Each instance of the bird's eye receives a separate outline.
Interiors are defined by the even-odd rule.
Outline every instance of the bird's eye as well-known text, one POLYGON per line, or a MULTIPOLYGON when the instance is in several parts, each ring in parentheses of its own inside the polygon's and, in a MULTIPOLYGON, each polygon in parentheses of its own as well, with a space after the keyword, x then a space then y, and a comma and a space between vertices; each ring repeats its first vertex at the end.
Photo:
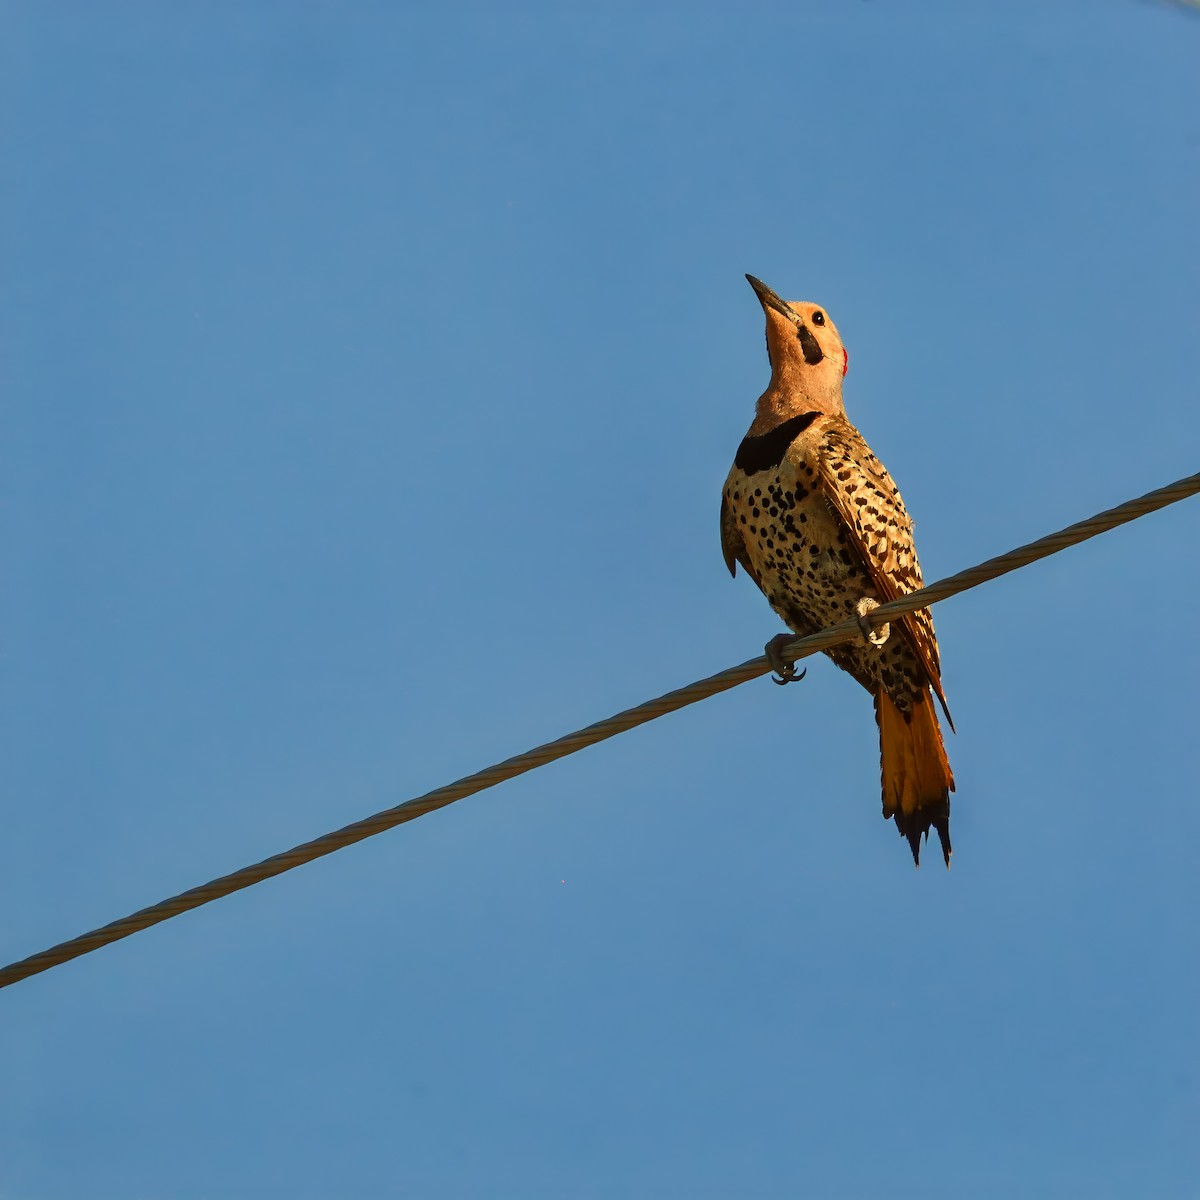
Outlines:
POLYGON ((825 318, 823 313, 819 309, 813 313, 811 318, 813 323, 818 326, 823 326, 825 323, 825 318))

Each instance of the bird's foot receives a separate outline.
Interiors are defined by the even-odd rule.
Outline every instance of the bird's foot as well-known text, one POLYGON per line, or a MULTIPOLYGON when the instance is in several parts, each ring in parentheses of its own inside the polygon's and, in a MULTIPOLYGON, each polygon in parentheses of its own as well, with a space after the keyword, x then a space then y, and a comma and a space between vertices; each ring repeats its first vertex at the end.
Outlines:
POLYGON ((858 623, 865 639, 871 646, 880 647, 886 643, 890 635, 890 622, 875 628, 865 619, 871 611, 880 606, 878 601, 871 598, 864 597, 858 601, 856 608, 858 623))
POLYGON ((782 685, 803 679, 806 674, 806 668, 797 673, 794 664, 783 657, 782 650, 797 638, 794 633, 778 635, 770 640, 764 648, 764 653, 775 673, 771 680, 776 684, 782 685))

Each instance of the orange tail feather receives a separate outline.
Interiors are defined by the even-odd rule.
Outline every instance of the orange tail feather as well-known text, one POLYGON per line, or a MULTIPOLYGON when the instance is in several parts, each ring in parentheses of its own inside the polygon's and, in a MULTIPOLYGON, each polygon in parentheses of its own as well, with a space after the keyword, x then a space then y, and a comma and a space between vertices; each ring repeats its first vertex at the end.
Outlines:
POLYGON ((893 818, 899 831, 909 842, 915 862, 919 865, 919 853, 922 834, 927 840, 930 827, 936 829, 947 867, 951 856, 949 829, 949 792, 954 791, 954 782, 931 697, 927 691, 906 717, 882 690, 875 698, 876 717, 880 732, 883 813, 885 818, 893 818))

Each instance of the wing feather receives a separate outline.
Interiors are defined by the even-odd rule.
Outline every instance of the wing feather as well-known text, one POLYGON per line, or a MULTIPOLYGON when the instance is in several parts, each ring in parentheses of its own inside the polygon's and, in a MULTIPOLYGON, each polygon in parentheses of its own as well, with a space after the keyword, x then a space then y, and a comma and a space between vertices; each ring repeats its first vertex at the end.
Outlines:
MULTIPOLYGON (((882 600, 892 600, 925 586, 914 546, 912 521, 889 473, 852 424, 836 418, 826 418, 819 430, 818 473, 823 492, 848 532, 852 544, 882 600)), ((929 609, 921 609, 900 619, 900 628, 922 665, 950 726, 954 728, 942 687, 937 642, 929 609)))
POLYGON ((720 525, 722 550, 726 566, 732 575, 736 577, 736 568, 739 563, 761 591, 762 585, 752 565, 736 521, 723 492, 721 503, 720 525))

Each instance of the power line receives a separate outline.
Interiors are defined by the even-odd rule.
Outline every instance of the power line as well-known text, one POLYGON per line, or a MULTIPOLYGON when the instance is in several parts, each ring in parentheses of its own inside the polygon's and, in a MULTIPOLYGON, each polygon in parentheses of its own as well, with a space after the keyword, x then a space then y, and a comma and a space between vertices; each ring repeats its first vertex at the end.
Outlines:
MULTIPOLYGON (((451 803, 760 676, 772 670, 765 657, 760 656, 649 701, 342 828, 140 910, 128 916, 1 968, 0 989, 169 919, 446 806, 451 803)), ((872 628, 972 588, 1200 492, 1200 474, 1195 474, 870 610, 865 619, 872 628)), ((851 619, 791 642, 783 656, 796 660, 864 635, 858 619, 851 619)))

